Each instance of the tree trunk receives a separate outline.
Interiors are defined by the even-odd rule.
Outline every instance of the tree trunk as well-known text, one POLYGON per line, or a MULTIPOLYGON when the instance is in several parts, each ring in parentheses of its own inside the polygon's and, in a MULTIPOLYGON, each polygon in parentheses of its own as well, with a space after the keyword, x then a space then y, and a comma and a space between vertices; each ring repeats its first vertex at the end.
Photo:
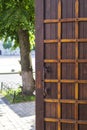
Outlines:
POLYGON ((21 71, 22 77, 23 91, 24 94, 32 94, 34 90, 35 85, 34 82, 32 71, 32 67, 30 61, 29 52, 30 54, 30 47, 29 38, 28 31, 20 29, 18 32, 19 42, 20 46, 20 50, 21 62, 21 71))

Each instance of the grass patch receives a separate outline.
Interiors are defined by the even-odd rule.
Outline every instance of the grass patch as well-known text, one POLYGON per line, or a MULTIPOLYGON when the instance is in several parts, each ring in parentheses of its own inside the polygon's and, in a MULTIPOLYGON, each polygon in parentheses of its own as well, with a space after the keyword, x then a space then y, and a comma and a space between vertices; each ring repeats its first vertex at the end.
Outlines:
POLYGON ((4 89, 2 92, 2 96, 3 94, 5 98, 11 103, 17 103, 31 101, 35 101, 35 95, 30 96, 28 95, 23 95, 21 89, 19 88, 16 90, 10 89, 5 91, 4 89))

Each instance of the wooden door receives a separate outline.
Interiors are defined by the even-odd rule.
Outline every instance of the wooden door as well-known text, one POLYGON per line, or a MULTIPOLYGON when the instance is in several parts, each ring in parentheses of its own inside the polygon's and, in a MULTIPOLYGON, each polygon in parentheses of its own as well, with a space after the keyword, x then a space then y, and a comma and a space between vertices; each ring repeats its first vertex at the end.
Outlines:
POLYGON ((87 130, 87 0, 36 0, 36 130, 87 130))

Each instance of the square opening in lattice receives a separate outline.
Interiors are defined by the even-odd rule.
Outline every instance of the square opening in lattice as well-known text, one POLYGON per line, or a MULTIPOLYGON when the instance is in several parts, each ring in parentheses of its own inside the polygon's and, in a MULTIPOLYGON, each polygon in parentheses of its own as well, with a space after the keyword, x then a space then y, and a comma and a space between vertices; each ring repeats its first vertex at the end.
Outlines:
POLYGON ((44 83, 44 91, 46 95, 45 94, 45 98, 50 99, 57 99, 58 95, 58 84, 56 83, 44 83))
POLYGON ((66 123, 62 123, 62 130, 75 130, 75 124, 72 124, 68 123, 70 124, 66 123))
POLYGON ((78 44, 79 46, 78 45, 79 50, 79 59, 87 59, 87 43, 80 43, 78 44))
POLYGON ((74 18, 75 16, 75 0, 62 0, 62 18, 74 18))
POLYGON ((58 107, 57 103, 51 103, 45 102, 44 106, 45 112, 45 118, 57 118, 57 117, 58 113, 57 115, 58 107))
POLYGON ((71 39, 75 38, 75 23, 71 22, 69 23, 62 23, 62 39, 71 39))
POLYGON ((61 74, 62 79, 73 79, 71 80, 75 79, 75 64, 73 63, 62 63, 62 69, 61 67, 62 71, 62 76, 61 74))
POLYGON ((45 44, 44 47, 44 58, 47 59, 57 59, 57 49, 58 51, 57 47, 57 43, 53 43, 49 44, 45 44))
POLYGON ((78 112, 79 116, 79 120, 87 120, 87 104, 79 104, 79 114, 78 112))
POLYGON ((45 122, 45 126, 44 130, 58 130, 58 123, 52 122, 45 122))
POLYGON ((57 74, 58 76, 57 72, 58 74, 57 67, 58 69, 57 64, 58 63, 45 63, 44 66, 44 78, 47 79, 57 79, 57 74))
POLYGON ((87 63, 79 63, 79 79, 82 80, 87 80, 87 63))
POLYGON ((87 0, 79 0, 79 17, 87 17, 87 0))
POLYGON ((62 59, 75 59, 75 43, 62 43, 62 59))
POLYGON ((45 13, 44 18, 47 19, 57 19, 58 13, 58 1, 56 0, 44 0, 44 15, 45 13), (55 10, 55 11, 54 12, 54 10, 55 10))
POLYGON ((57 39, 58 35, 58 24, 56 23, 53 24, 53 23, 49 24, 45 24, 44 27, 44 40, 52 40, 57 39))
POLYGON ((79 84, 79 100, 87 100, 87 84, 79 84))
POLYGON ((61 94, 62 92, 61 97, 63 99, 75 99, 75 84, 69 83, 64 84, 66 83, 62 83, 61 86, 61 94))
POLYGON ((87 22, 79 22, 79 38, 83 38, 81 39, 86 38, 87 38, 87 22))
POLYGON ((61 114, 62 118, 63 119, 75 119, 75 105, 73 104, 68 103, 64 103, 61 105, 62 109, 62 116, 61 114))
POLYGON ((83 125, 79 125, 78 129, 81 130, 87 130, 87 124, 81 124, 83 125))

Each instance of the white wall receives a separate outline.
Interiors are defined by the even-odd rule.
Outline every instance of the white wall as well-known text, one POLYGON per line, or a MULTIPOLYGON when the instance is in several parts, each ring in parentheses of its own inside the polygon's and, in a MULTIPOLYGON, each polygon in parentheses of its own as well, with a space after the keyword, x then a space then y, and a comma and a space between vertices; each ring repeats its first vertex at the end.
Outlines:
POLYGON ((8 49, 4 49, 3 47, 3 43, 4 42, 0 41, 0 45, 1 55, 3 56, 7 56, 16 55, 14 56, 18 55, 16 56, 20 55, 20 51, 19 48, 18 48, 14 50, 8 49))

